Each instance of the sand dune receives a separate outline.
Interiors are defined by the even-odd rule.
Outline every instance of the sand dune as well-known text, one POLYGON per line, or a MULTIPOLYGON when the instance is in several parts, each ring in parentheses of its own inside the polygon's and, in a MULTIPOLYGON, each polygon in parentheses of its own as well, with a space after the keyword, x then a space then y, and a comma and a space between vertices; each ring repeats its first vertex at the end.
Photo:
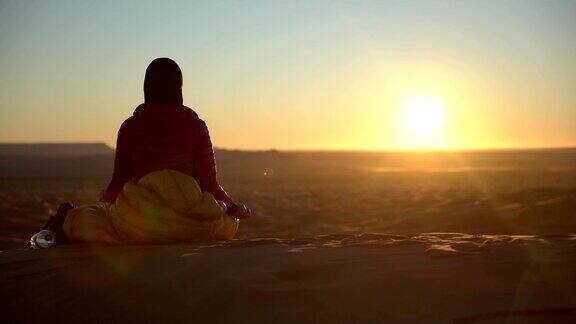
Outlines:
POLYGON ((352 235, 328 235, 305 239, 260 238, 205 245, 102 247, 76 246, 60 247, 40 252, 27 250, 2 252, 0 261, 2 314, 17 321, 61 321, 106 322, 110 321, 179 322, 185 321, 244 322, 419 322, 423 323, 455 321, 468 322, 499 322, 507 319, 513 322, 568 322, 576 319, 576 236, 542 236, 472 235, 453 233, 429 233, 412 236, 374 234, 352 235))
POLYGON ((545 152, 471 152, 459 154, 323 153, 217 151, 221 181, 232 196, 252 207, 254 217, 241 223, 238 240, 205 245, 129 246, 117 247, 64 246, 36 252, 27 248, 29 236, 40 228, 61 201, 73 201, 79 204, 94 202, 107 181, 110 156, 43 159, 24 157, 0 159, 3 173, 0 177, 0 312, 13 322, 112 322, 138 321, 149 322, 420 322, 542 323, 540 322, 576 322, 576 150, 553 150, 545 152))

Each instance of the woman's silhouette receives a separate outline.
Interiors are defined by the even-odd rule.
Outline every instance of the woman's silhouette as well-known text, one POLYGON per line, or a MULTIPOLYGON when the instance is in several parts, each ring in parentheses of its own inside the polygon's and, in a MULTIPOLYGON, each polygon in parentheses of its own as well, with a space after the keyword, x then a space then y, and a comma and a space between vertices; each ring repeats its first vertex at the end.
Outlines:
MULTIPOLYGON (((114 171, 111 181, 103 197, 104 201, 113 202, 127 181, 133 179, 137 181, 143 176, 156 170, 171 169, 193 176, 203 190, 212 193, 215 198, 226 203, 228 214, 234 214, 239 210, 238 206, 219 185, 216 175, 216 168, 213 150, 207 126, 193 110, 183 105, 182 90, 182 73, 177 64, 169 58, 157 58, 151 62, 146 71, 144 83, 144 104, 137 107, 132 116, 123 123, 118 133, 114 171)), ((248 216, 241 212, 238 217, 248 216)))
MULTIPOLYGON (((100 207, 94 206, 84 209, 84 214, 105 214, 104 210, 114 203, 128 182, 137 183, 142 177, 160 170, 172 170, 194 178, 202 191, 212 194, 215 199, 226 204, 225 213, 237 219, 248 218, 250 211, 243 205, 239 205, 222 189, 217 180, 217 174, 213 150, 207 126, 193 110, 183 105, 182 90, 182 73, 177 64, 169 58, 157 58, 150 63, 146 71, 144 83, 144 103, 138 106, 131 117, 123 122, 118 133, 113 176, 102 197, 104 204, 100 207)), ((56 233, 57 242, 65 243, 67 239, 63 229, 68 211, 74 208, 71 204, 61 204, 56 216, 50 219, 44 228, 56 233)), ((82 214, 79 207, 77 213, 82 214)))

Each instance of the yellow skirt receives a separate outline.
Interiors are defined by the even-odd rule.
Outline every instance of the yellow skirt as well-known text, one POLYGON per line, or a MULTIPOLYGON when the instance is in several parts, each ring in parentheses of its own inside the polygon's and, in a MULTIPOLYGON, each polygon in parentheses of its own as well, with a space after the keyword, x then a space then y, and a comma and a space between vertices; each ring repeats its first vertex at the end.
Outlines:
POLYGON ((202 191, 193 177, 174 170, 161 170, 149 174, 140 179, 138 183, 130 182, 126 183, 114 204, 104 203, 82 206, 69 211, 64 226, 64 232, 70 241, 76 243, 88 243, 109 245, 126 244, 154 244, 233 239, 238 229, 238 220, 225 214, 225 205, 214 198, 212 194, 202 191))

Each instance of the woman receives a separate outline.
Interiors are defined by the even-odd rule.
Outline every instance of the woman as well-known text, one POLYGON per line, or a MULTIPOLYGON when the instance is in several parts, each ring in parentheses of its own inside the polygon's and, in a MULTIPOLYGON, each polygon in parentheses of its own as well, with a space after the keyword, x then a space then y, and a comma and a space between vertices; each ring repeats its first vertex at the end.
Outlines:
POLYGON ((177 64, 169 58, 159 58, 152 61, 145 72, 144 91, 145 100, 122 125, 118 133, 114 171, 111 181, 103 196, 103 201, 114 202, 126 182, 132 179, 136 180, 153 171, 164 169, 173 169, 194 177, 203 191, 211 192, 214 197, 226 204, 228 214, 243 218, 248 216, 244 207, 240 208, 218 184, 213 150, 207 127, 194 111, 183 105, 182 90, 182 73, 177 64))
MULTIPOLYGON (((193 110, 183 105, 182 90, 182 72, 173 60, 166 58, 157 58, 151 62, 146 71, 144 83, 144 103, 137 107, 132 116, 125 120, 121 126, 118 134, 113 176, 101 199, 106 205, 85 208, 83 212, 107 216, 91 216, 104 218, 109 217, 108 206, 115 203, 119 205, 118 198, 127 183, 138 184, 143 177, 164 170, 169 170, 177 172, 158 176, 184 175, 191 176, 196 181, 202 192, 210 193, 216 200, 225 203, 225 213, 236 219, 243 219, 249 217, 250 211, 243 205, 238 205, 222 188, 218 183, 213 149, 206 125, 193 110)), ((68 210, 76 211, 71 204, 62 204, 59 209, 56 216, 51 218, 44 228, 56 233, 56 242, 66 242, 72 236, 63 229, 68 210)), ((189 181, 185 178, 177 181, 189 181)))

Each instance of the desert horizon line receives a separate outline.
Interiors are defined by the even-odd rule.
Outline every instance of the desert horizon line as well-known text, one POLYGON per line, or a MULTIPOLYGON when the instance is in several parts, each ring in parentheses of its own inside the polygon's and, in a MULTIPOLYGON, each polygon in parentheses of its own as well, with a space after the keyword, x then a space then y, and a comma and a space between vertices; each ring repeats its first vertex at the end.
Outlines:
MULTIPOLYGON (((381 149, 360 149, 344 148, 340 149, 336 148, 313 148, 309 149, 305 148, 296 149, 268 148, 255 148, 251 149, 214 146, 214 150, 227 151, 254 152, 292 152, 296 153, 300 152, 305 153, 323 152, 376 153, 439 153, 462 152, 482 152, 505 151, 531 151, 554 150, 576 150, 576 144, 572 145, 544 146, 513 146, 491 147, 480 147, 476 148, 472 147, 452 148, 413 149, 409 148, 403 149, 399 148, 381 149)), ((0 145, 93 145, 102 145, 114 152, 116 147, 110 145, 104 141, 12 141, 0 141, 0 145)))

